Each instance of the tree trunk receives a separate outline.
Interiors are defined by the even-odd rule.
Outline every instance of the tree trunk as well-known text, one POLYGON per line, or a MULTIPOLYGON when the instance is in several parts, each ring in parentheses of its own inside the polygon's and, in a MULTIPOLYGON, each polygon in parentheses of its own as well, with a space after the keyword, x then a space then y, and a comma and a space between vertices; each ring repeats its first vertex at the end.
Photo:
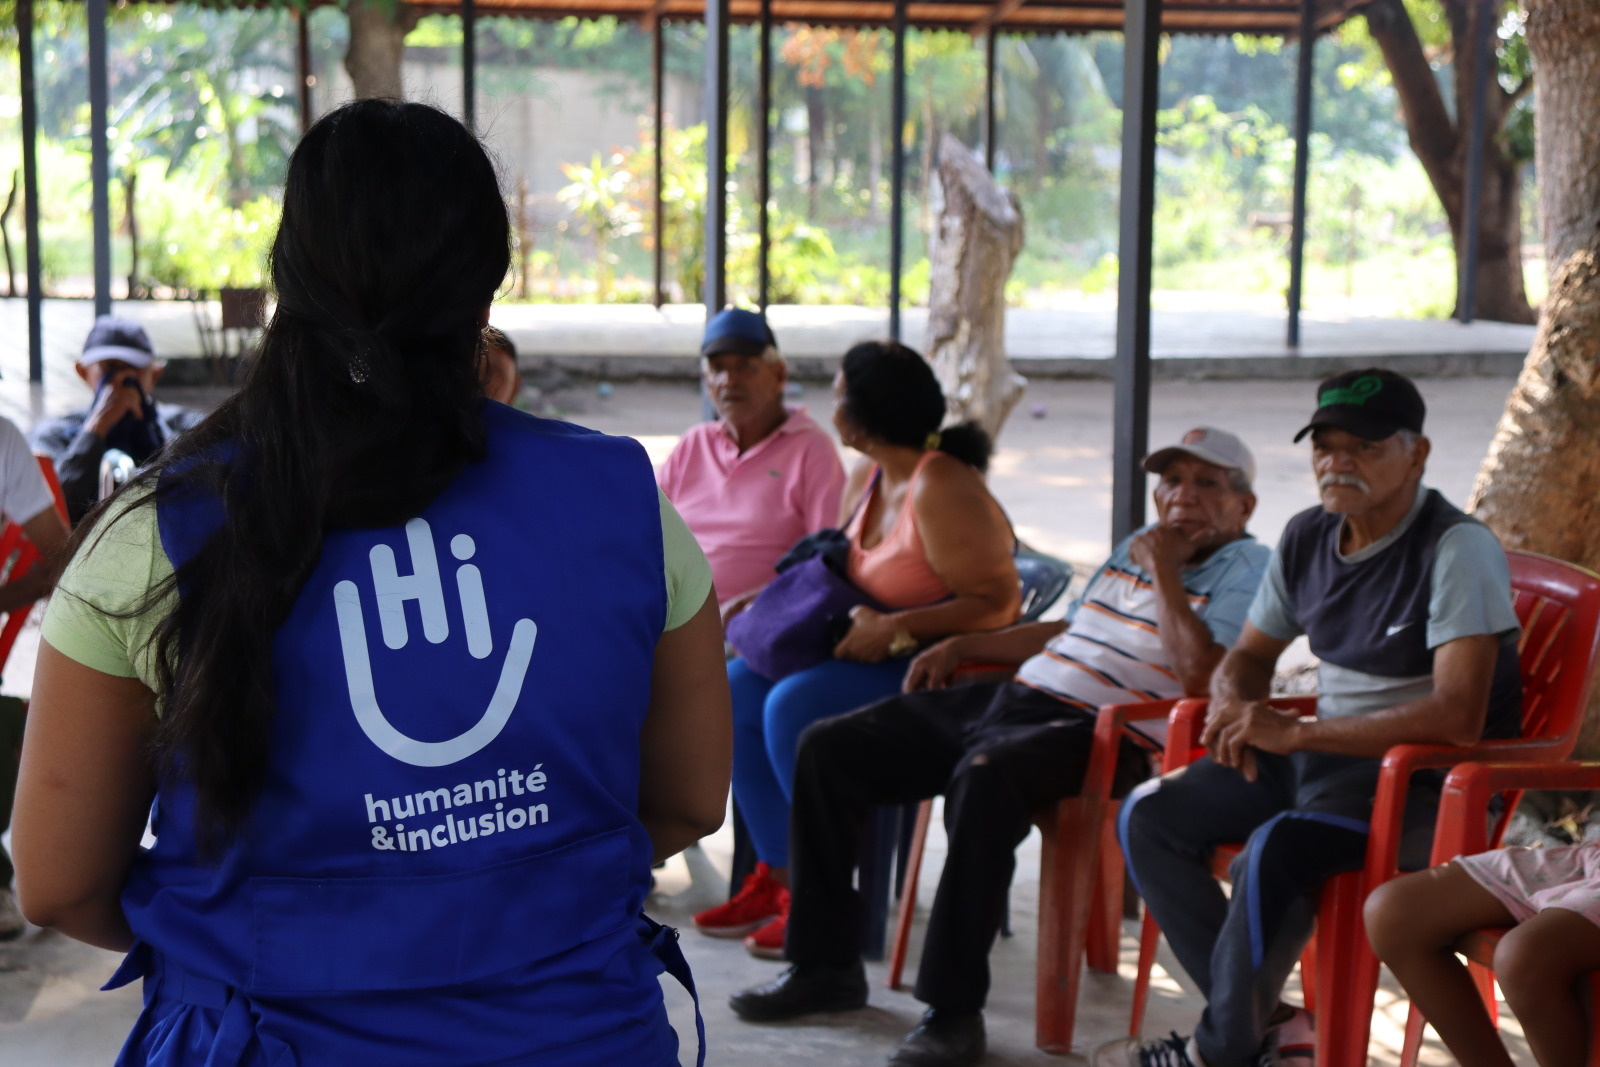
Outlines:
MULTIPOLYGON (((1375 0, 1363 10, 1369 31, 1381 50, 1395 86, 1410 143, 1444 209, 1459 263, 1465 248, 1465 197, 1469 107, 1459 106, 1453 118, 1403 0, 1375 0)), ((1498 321, 1533 322, 1536 317, 1527 300, 1521 262, 1520 163, 1506 156, 1498 135, 1514 100, 1491 74, 1486 93, 1483 200, 1478 218, 1479 268, 1473 311, 1474 317, 1498 321)), ((1451 30, 1454 59, 1451 65, 1455 101, 1470 101, 1476 62, 1476 20, 1489 14, 1483 5, 1462 0, 1443 0, 1451 30)))
POLYGON ((130 261, 127 279, 127 293, 129 299, 135 299, 145 294, 138 281, 140 268, 139 258, 140 238, 137 216, 137 159, 129 162, 123 177, 126 230, 129 237, 130 251, 130 261))
POLYGON ((1005 285, 1024 240, 1020 206, 1012 192, 1000 189, 972 151, 948 133, 940 141, 938 171, 942 200, 930 243, 931 277, 928 327, 923 349, 939 378, 953 416, 959 421, 975 420, 995 438, 1024 390, 1027 381, 1013 371, 1005 356, 1005 285))
POLYGON ((806 180, 808 204, 808 221, 815 222, 817 217, 820 173, 820 158, 823 153, 823 142, 826 120, 826 110, 825 99, 819 87, 807 86, 804 95, 807 112, 807 139, 806 180))
POLYGON ((402 64, 405 37, 416 24, 419 17, 415 9, 399 0, 348 0, 347 7, 350 34, 345 66, 352 80, 355 97, 359 99, 374 98, 403 99, 402 64))
POLYGON ((884 222, 882 195, 884 164, 884 140, 882 132, 882 121, 878 108, 868 110, 868 221, 875 225, 884 222))
POLYGON ((3 242, 7 276, 7 297, 17 296, 13 251, 9 235, 8 222, 18 197, 20 186, 20 172, 14 171, 10 190, 3 210, 0 210, 0 238, 3 242))
MULTIPOLYGON (((1600 176, 1592 162, 1600 156, 1600 133, 1592 119, 1600 110, 1600 5, 1594 0, 1527 0, 1527 38, 1537 74, 1537 160, 1541 181, 1541 205, 1552 279, 1533 347, 1508 402, 1468 506, 1493 529, 1507 547, 1531 550, 1600 569, 1600 398, 1600 176)), ((1579 752, 1600 756, 1600 721, 1592 704, 1579 752)))

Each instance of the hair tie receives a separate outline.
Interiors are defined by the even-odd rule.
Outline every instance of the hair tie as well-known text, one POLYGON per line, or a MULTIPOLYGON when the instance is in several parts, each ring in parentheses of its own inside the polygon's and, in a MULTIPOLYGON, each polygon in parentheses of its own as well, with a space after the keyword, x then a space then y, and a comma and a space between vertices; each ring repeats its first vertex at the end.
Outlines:
POLYGON ((925 450, 938 450, 942 442, 942 433, 938 431, 928 433, 924 441, 925 450))

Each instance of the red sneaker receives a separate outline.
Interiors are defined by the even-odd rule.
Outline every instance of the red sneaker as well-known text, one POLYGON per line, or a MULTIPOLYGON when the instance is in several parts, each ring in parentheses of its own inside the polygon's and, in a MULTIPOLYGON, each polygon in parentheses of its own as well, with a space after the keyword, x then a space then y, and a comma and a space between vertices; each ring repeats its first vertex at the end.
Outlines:
POLYGON ((743 937, 779 916, 787 913, 789 896, 788 890, 771 877, 769 865, 758 862, 755 871, 746 877, 740 891, 724 904, 698 913, 693 920, 697 928, 709 936, 728 938, 743 937))
POLYGON ((752 955, 763 959, 783 960, 788 910, 788 902, 785 898, 785 906, 782 914, 759 928, 755 932, 744 938, 743 943, 746 949, 752 955))

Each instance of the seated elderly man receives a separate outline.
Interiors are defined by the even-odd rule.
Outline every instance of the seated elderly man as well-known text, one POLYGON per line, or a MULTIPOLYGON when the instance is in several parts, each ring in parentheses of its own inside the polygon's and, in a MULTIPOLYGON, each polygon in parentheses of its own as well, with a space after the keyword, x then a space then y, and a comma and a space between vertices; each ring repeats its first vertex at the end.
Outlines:
POLYGON ((800 408, 787 408, 782 401, 788 372, 770 328, 760 313, 730 308, 710 319, 703 338, 704 380, 720 419, 690 427, 670 454, 658 475, 660 487, 687 523, 710 562, 717 595, 727 617, 774 577, 774 565, 801 536, 836 524, 845 475, 832 439, 800 408))
MULTIPOLYGON (((989 985, 987 957, 1000 925, 1014 865, 1014 848, 1027 836, 1033 812, 1079 790, 1091 750, 1096 712, 1100 704, 1204 693, 1213 668, 1238 633, 1270 554, 1244 530, 1254 508, 1254 460, 1242 441, 1226 431, 1201 426, 1145 459, 1145 468, 1159 476, 1153 495, 1159 520, 1121 542, 1062 621, 1022 624, 1004 630, 951 637, 921 653, 908 669, 907 693, 810 727, 799 746, 792 813, 791 908, 785 949, 793 965, 775 982, 735 995, 730 1006, 747 1021, 767 1021, 864 1006, 867 992, 857 939, 859 902, 850 882, 861 826, 869 808, 944 795, 949 850, 929 922, 915 994, 931 1008, 889 1061, 904 1067, 977 1063, 985 1047, 982 1013, 989 985), (941 688, 963 660, 1021 664, 1012 681, 941 688)), ((1117 794, 1149 774, 1149 750, 1127 740, 1120 755, 1117 794)))
MULTIPOLYGON (((1317 410, 1295 440, 1311 435, 1313 468, 1322 503, 1290 520, 1241 636, 1216 673, 1203 739, 1210 753, 1179 773, 1139 787, 1123 807, 1122 837, 1130 870, 1180 962, 1207 999, 1193 1036, 1115 1042, 1096 1052, 1096 1063, 1188 1067, 1309 1062, 1315 1050, 1311 1018, 1279 1001, 1281 990, 1313 927, 1316 895, 1325 878, 1362 866, 1380 759, 1390 746, 1405 743, 1465 744, 1518 734, 1520 683, 1507 559, 1492 532, 1421 484, 1430 444, 1422 433, 1425 406, 1413 383, 1397 373, 1372 369, 1332 377, 1319 386, 1317 410), (1320 661, 1318 718, 1302 719, 1267 702, 1274 666, 1289 642, 1303 633, 1320 661), (1210 873, 1211 849, 1224 840, 1247 842, 1233 866, 1230 898, 1210 873)), ((1401 865, 1425 866, 1441 779, 1430 773, 1413 778, 1401 865)))
POLYGON ((88 409, 47 420, 36 426, 32 436, 33 448, 53 460, 72 523, 76 524, 98 501, 101 462, 109 448, 127 453, 136 465, 144 465, 165 442, 197 423, 202 415, 189 409, 154 402, 153 393, 163 368, 143 327, 131 320, 105 315, 97 318, 85 341, 82 353, 75 365, 76 373, 94 393, 88 409))

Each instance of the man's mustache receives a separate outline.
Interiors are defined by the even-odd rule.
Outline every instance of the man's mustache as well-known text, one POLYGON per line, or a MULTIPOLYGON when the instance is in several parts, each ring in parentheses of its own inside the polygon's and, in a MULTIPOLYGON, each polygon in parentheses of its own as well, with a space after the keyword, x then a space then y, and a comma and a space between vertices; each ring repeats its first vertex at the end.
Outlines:
POLYGON ((1318 481, 1319 490, 1337 486, 1341 486, 1353 488, 1363 493, 1370 492, 1370 485, 1357 476, 1334 473, 1329 473, 1320 477, 1318 481))

